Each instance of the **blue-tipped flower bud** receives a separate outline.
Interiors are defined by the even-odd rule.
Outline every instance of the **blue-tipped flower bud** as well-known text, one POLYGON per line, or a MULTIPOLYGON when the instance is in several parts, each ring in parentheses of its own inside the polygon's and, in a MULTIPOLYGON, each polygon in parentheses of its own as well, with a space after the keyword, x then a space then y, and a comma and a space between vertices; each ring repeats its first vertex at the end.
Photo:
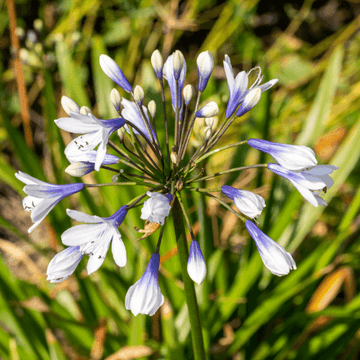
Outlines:
POLYGON ((134 99, 137 104, 141 106, 143 102, 144 96, 144 90, 138 85, 137 85, 134 90, 134 99))
POLYGON ((193 281, 199 284, 201 284, 205 278, 207 273, 206 264, 202 253, 199 244, 196 240, 193 240, 190 246, 190 252, 187 265, 187 270, 190 277, 193 281))
POLYGON ((161 80, 163 76, 163 59, 161 54, 159 50, 155 50, 152 55, 151 58, 151 63, 152 65, 157 78, 161 80))
POLYGON ((113 59, 106 55, 102 54, 99 59, 100 65, 102 69, 107 76, 124 90, 129 93, 133 91, 132 86, 131 86, 126 78, 120 68, 113 59))
POLYGON ((207 51, 200 53, 197 59, 197 67, 199 76, 198 85, 198 90, 200 91, 204 91, 205 87, 206 87, 211 74, 214 67, 214 62, 212 54, 208 51, 207 51))
POLYGON ((184 65, 185 59, 182 53, 178 50, 176 50, 174 54, 173 61, 174 76, 175 80, 179 80, 181 71, 182 71, 184 65))
POLYGON ((239 118, 249 111, 259 102, 261 96, 262 90, 258 87, 249 91, 247 95, 245 96, 244 100, 239 108, 236 113, 236 114, 239 118))
POLYGON ((72 99, 66 96, 62 96, 61 100, 61 104, 65 112, 69 115, 70 115, 70 112, 80 113, 80 106, 72 99))
POLYGON ((113 88, 110 94, 110 100, 114 107, 117 112, 120 112, 121 108, 121 97, 117 89, 113 88))
POLYGON ((215 116, 219 114, 219 109, 217 103, 213 101, 211 101, 199 110, 196 112, 195 116, 200 118, 211 117, 215 116))
POLYGON ((190 84, 189 84, 185 86, 183 92, 183 97, 186 105, 188 106, 193 96, 194 92, 193 86, 190 84))

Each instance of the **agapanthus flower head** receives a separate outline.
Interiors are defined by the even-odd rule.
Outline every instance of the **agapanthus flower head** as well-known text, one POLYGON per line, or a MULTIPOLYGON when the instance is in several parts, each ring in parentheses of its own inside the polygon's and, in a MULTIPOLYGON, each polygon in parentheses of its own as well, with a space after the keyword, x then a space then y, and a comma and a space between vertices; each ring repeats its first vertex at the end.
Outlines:
POLYGON ((172 200, 172 194, 164 194, 153 192, 148 191, 147 194, 149 197, 149 199, 145 201, 141 211, 141 219, 151 221, 149 222, 157 223, 163 225, 167 216, 168 216, 171 209, 171 205, 170 204, 172 200))
POLYGON ((281 166, 287 169, 292 171, 301 170, 313 167, 317 165, 317 161, 313 150, 306 146, 298 145, 291 145, 273 142, 265 140, 259 139, 249 139, 248 144, 252 147, 256 149, 267 153, 273 157, 281 166))
POLYGON ((334 184, 334 180, 328 175, 338 168, 336 166, 328 165, 318 165, 308 170, 300 171, 291 171, 278 164, 269 163, 267 168, 276 174, 290 181, 297 189, 304 198, 315 207, 319 205, 327 205, 327 203, 319 196, 334 184))
POLYGON ((126 309, 131 311, 136 317, 139 314, 146 314, 151 316, 155 314, 155 313, 164 302, 164 297, 161 292, 158 282, 158 273, 160 261, 160 257, 158 253, 154 253, 151 258, 144 274, 136 283, 129 288, 125 298, 125 305, 126 309))
POLYGON ((194 239, 191 243, 190 248, 190 252, 187 264, 187 270, 190 277, 193 281, 199 284, 200 284, 204 281, 207 272, 206 265, 203 255, 201 251, 199 243, 195 240, 194 239))
POLYGON ((260 255, 265 266, 275 275, 280 276, 287 275, 292 269, 296 270, 296 265, 290 253, 286 252, 286 250, 264 233, 251 221, 247 220, 245 223, 246 228, 253 239, 254 240, 260 255))
POLYGON ((29 228, 28 233, 32 232, 53 208, 54 206, 64 198, 80 191, 84 188, 84 184, 79 183, 60 185, 49 184, 20 171, 14 175, 27 186, 22 189, 28 196, 24 198, 22 203, 25 210, 31 212, 31 219, 35 224, 29 228))
POLYGON ((123 206, 109 218, 103 218, 86 214, 78 211, 68 209, 67 214, 73 219, 86 224, 76 225, 67 230, 62 234, 61 239, 64 245, 74 247, 80 247, 80 251, 89 256, 89 260, 87 264, 87 270, 89 274, 95 272, 102 265, 111 242, 111 247, 114 260, 117 265, 121 267, 126 266, 126 250, 120 234, 118 228, 123 221, 127 213, 127 206, 123 206))
POLYGON ((259 217, 262 211, 265 206, 265 200, 261 196, 246 190, 240 190, 230 186, 225 185, 221 187, 223 193, 232 200, 234 201, 236 207, 245 215, 253 219, 259 217))

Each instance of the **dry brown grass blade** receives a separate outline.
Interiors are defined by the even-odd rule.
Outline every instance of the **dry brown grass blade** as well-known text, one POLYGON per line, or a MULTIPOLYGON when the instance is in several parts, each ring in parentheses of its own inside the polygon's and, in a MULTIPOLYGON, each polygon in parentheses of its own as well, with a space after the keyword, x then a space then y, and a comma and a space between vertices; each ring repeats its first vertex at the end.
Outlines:
POLYGON ((94 343, 93 343, 90 355, 90 359, 93 360, 100 360, 102 357, 103 352, 104 348, 104 344, 106 336, 106 320, 105 318, 101 318, 99 322, 99 326, 95 329, 94 336, 94 343))
POLYGON ((15 52, 14 66, 17 85, 21 107, 22 117, 24 129, 26 145, 30 148, 34 147, 33 139, 30 126, 30 117, 28 100, 26 87, 22 69, 22 65, 20 60, 18 54, 20 47, 19 41, 16 35, 16 13, 14 4, 14 0, 7 0, 8 13, 10 22, 10 33, 11 43, 12 47, 15 52))
POLYGON ((104 359, 107 360, 127 360, 136 359, 145 356, 149 356, 153 354, 154 350, 147 346, 125 346, 120 350, 106 358, 104 359))

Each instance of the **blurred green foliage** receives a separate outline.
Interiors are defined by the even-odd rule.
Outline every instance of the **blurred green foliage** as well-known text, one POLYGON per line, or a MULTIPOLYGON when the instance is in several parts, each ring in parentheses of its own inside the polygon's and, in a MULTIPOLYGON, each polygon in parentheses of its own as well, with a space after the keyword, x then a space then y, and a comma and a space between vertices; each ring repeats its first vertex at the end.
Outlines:
MULTIPOLYGON (((61 249, 60 234, 72 225, 64 210, 69 207, 106 217, 141 192, 137 188, 90 190, 58 204, 41 227, 29 236, 26 231, 31 222, 21 208, 22 186, 14 177, 14 172, 20 170, 54 183, 65 183, 73 181, 63 171, 68 164, 62 150, 71 139, 56 127, 53 120, 64 115, 59 102, 62 95, 70 96, 81 105, 90 106, 98 117, 109 118, 115 115, 108 97, 114 84, 101 72, 98 61, 99 54, 106 53, 116 60, 129 80, 143 87, 148 100, 153 99, 160 105, 158 89, 149 59, 154 49, 160 49, 165 59, 176 48, 184 53, 188 68, 187 82, 197 85, 196 56, 200 51, 209 50, 213 53, 217 66, 202 99, 211 97, 225 108, 228 93, 221 64, 225 54, 230 55, 234 68, 247 70, 256 65, 261 65, 266 78, 279 78, 279 85, 262 95, 262 100, 246 119, 232 126, 222 142, 258 137, 280 142, 303 144, 314 147, 321 163, 329 163, 340 167, 334 176, 335 184, 324 197, 330 206, 316 208, 304 203, 300 195, 283 181, 265 173, 237 174, 227 178, 226 183, 255 188, 268 200, 266 210, 259 220, 262 228, 276 241, 293 253, 298 269, 284 278, 275 278, 265 268, 242 226, 231 214, 199 195, 185 199, 208 265, 208 275, 203 285, 197 287, 207 352, 210 359, 358 359, 360 347, 360 298, 357 292, 360 267, 359 219, 360 193, 358 189, 360 173, 360 75, 359 16, 349 2, 331 12, 326 1, 319 5, 307 0, 299 9, 288 3, 279 9, 267 9, 263 2, 251 0, 243 1, 158 1, 152 0, 124 1, 62 1, 51 3, 17 1, 18 25, 28 31, 37 17, 43 20, 43 29, 37 34, 39 46, 22 39, 21 46, 28 49, 23 66, 28 93, 34 148, 29 148, 24 140, 22 122, 12 57, 6 3, 0 4, 0 67, 1 71, 0 92, 0 216, 0 359, 126 359, 139 358, 188 359, 192 357, 190 330, 177 257, 173 256, 176 245, 171 224, 166 227, 161 251, 162 261, 160 285, 167 302, 154 317, 134 316, 123 307, 126 291, 141 275, 156 244, 156 234, 138 243, 134 226, 142 227, 139 210, 130 211, 121 229, 127 250, 128 264, 122 269, 117 268, 109 255, 100 271, 88 277, 83 264, 69 280, 56 286, 46 282, 46 266, 53 255, 61 249), (333 26, 321 28, 317 22, 321 17, 333 26), (334 20, 345 11, 344 22, 334 20)), ((256 151, 240 149, 229 152, 229 156, 216 156, 207 163, 209 172, 253 162, 259 155, 256 151)), ((91 177, 92 181, 109 182, 109 176, 100 172, 91 177)), ((208 186, 217 187, 216 180, 208 186)))

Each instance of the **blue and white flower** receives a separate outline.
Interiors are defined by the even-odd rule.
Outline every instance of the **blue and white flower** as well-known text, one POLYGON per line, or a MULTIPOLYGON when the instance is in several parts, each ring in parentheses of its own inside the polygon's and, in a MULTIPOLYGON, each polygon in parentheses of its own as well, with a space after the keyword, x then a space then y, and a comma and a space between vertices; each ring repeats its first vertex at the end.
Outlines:
POLYGON ((72 275, 78 265, 83 257, 84 253, 79 246, 72 246, 74 247, 69 247, 59 253, 53 257, 48 266, 47 271, 47 279, 52 283, 57 283, 61 282, 65 280, 72 275))
POLYGON ((67 230, 62 234, 61 239, 64 245, 74 247, 79 246, 81 251, 85 254, 89 256, 89 260, 87 264, 87 270, 89 274, 95 272, 102 265, 108 250, 111 242, 111 247, 114 260, 117 265, 121 267, 126 266, 126 250, 120 234, 118 228, 123 221, 127 213, 127 206, 123 206, 110 217, 103 218, 86 214, 79 211, 71 210, 67 209, 67 213, 71 218, 80 222, 86 223, 74 226, 67 230))
POLYGON ((160 257, 158 253, 154 253, 151 258, 143 276, 133 285, 129 289, 125 298, 125 306, 127 310, 130 310, 136 317, 139 313, 152 316, 164 302, 164 297, 161 292, 158 282, 158 273, 160 261, 160 257))
POLYGON ((147 194, 149 197, 149 199, 145 201, 141 210, 141 219, 146 220, 153 223, 157 223, 163 225, 167 216, 168 216, 171 209, 171 205, 170 204, 172 200, 172 194, 164 194, 153 192, 148 191, 147 194))
POLYGON ((265 140, 257 139, 249 139, 248 144, 252 147, 263 152, 267 153, 273 157, 280 165, 287 169, 292 171, 301 170, 313 167, 317 165, 317 162, 314 151, 310 148, 306 146, 300 145, 291 145, 273 142, 265 140))
POLYGON ((214 67, 214 60, 212 55, 209 51, 205 51, 201 53, 200 53, 198 57, 197 58, 197 66, 199 78, 198 81, 198 90, 203 92, 206 87, 214 67))
POLYGON ((80 191, 86 186, 81 183, 68 184, 64 185, 59 185, 49 184, 20 171, 14 175, 27 186, 22 189, 28 196, 24 198, 22 203, 25 210, 31 212, 31 219, 34 223, 28 230, 29 233, 33 231, 53 208, 54 206, 64 198, 80 191))
POLYGON ((251 89, 246 95, 243 101, 237 111, 236 114, 237 118, 242 116, 249 111, 259 102, 261 95, 261 90, 258 86, 257 88, 251 89))
POLYGON ((99 59, 100 65, 102 69, 107 76, 124 90, 129 93, 133 90, 131 85, 129 83, 125 76, 118 65, 117 65, 115 61, 108 56, 104 54, 102 54, 99 59))
POLYGON ((187 271, 191 279, 195 282, 199 284, 200 284, 204 281, 207 272, 206 265, 203 255, 201 251, 199 243, 195 240, 194 239, 191 243, 190 248, 190 252, 187 264, 187 271))
POLYGON ((97 154, 95 164, 95 170, 99 170, 106 153, 106 148, 110 135, 115 131, 125 125, 125 120, 121 118, 117 118, 109 120, 100 120, 90 113, 87 116, 79 113, 71 112, 70 117, 57 119, 55 122, 58 127, 66 131, 79 134, 85 134, 83 136, 73 140, 73 144, 77 145, 79 149, 88 150, 93 150, 98 144, 97 154))
POLYGON ((262 211, 265 206, 265 200, 261 196, 245 190, 240 190, 227 185, 221 187, 223 193, 232 200, 234 201, 235 205, 239 210, 241 212, 245 215, 253 219, 260 216, 262 211))
POLYGON ((230 118, 233 114, 238 106, 241 104, 249 90, 256 88, 260 88, 262 92, 267 90, 277 83, 277 79, 270 80, 270 81, 262 85, 258 85, 261 83, 263 76, 259 67, 251 70, 247 73, 244 71, 239 72, 235 78, 234 75, 229 56, 225 54, 225 59, 223 63, 226 76, 228 84, 229 92, 229 100, 226 111, 226 118, 230 118), (257 78, 248 90, 248 85, 249 81, 248 77, 254 69, 258 69, 259 71, 257 78))
POLYGON ((339 169, 335 166, 329 165, 318 165, 308 170, 300 171, 291 171, 278 164, 269 163, 267 168, 276 174, 290 181, 297 189, 304 198, 315 207, 319 205, 326 205, 328 204, 319 196, 334 184, 334 180, 329 176, 334 170, 339 169))
MULTIPOLYGON (((146 125, 145 125, 142 117, 138 110, 138 109, 135 103, 123 98, 121 102, 121 104, 123 108, 121 112, 122 117, 127 120, 133 124, 151 141, 151 137, 147 130, 146 125)), ((148 112, 147 108, 143 105, 142 104, 142 109, 148 122, 150 128, 152 129, 151 126, 148 114, 148 112)), ((126 130, 127 128, 128 133, 130 133, 130 131, 127 125, 125 125, 126 130)), ((137 130, 133 129, 135 134, 139 134, 137 130)), ((154 131, 153 134, 155 136, 154 131)))
POLYGON ((178 96, 178 106, 180 110, 182 106, 182 92, 185 80, 186 72, 186 62, 184 61, 181 69, 180 74, 178 81, 178 94, 176 88, 176 82, 174 72, 174 63, 173 65, 174 57, 174 53, 169 56, 164 65, 163 71, 165 79, 167 80, 170 90, 173 109, 176 109, 176 92, 178 96))
POLYGON ((264 233, 251 221, 248 219, 245 223, 246 228, 251 236, 255 242, 260 255, 265 266, 275 275, 280 276, 287 275, 292 269, 296 270, 296 264, 290 253, 286 252, 286 250, 281 246, 264 233))

